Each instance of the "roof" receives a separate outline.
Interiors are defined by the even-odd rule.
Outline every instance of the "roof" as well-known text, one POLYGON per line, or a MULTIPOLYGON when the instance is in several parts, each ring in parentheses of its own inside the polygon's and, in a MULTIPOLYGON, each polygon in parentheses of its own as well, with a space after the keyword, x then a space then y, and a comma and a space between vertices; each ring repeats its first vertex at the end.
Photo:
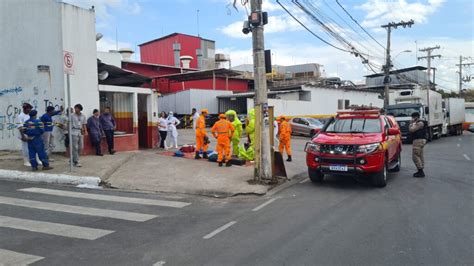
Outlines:
POLYGON ((189 35, 190 34, 176 33, 176 32, 153 40, 137 45, 140 46, 146 45, 150 43, 151 43, 165 39, 178 35, 182 35, 192 37, 199 38, 199 39, 211 42, 215 42, 214 40, 206 39, 199 36, 189 35))
MULTIPOLYGON (((390 71, 390 74, 397 74, 411 71, 416 70, 427 70, 427 68, 422 66, 416 66, 412 67, 406 68, 390 71)), ((383 73, 377 73, 375 74, 367 75, 364 77, 370 78, 382 76, 386 75, 383 73)))
MULTIPOLYGON (((158 64, 150 63, 141 62, 131 61, 122 60, 122 64, 126 64, 124 65, 130 64, 143 65, 156 67, 165 68, 180 69, 178 70, 182 69, 179 67, 167 65, 158 64)), ((196 70, 198 69, 188 68, 183 68, 183 70, 196 70)))
POLYGON ((115 66, 102 63, 99 59, 97 59, 98 73, 105 71, 109 72, 108 73, 108 77, 104 80, 99 80, 99 84, 104 85, 126 86, 135 87, 139 87, 146 83, 151 82, 151 78, 141 75, 131 71, 125 70, 115 66))
MULTIPOLYGON (((238 93, 227 95, 220 95, 216 97, 220 99, 231 98, 252 98, 255 94, 255 92, 248 92, 246 93, 238 93)), ((295 90, 279 91, 270 91, 269 90, 268 95, 275 95, 293 93, 297 92, 301 92, 304 90, 300 89, 293 89, 295 90)))
POLYGON ((198 71, 194 71, 185 73, 173 74, 154 77, 157 78, 166 78, 173 81, 180 82, 196 80, 211 79, 215 76, 220 78, 224 77, 234 77, 239 76, 242 74, 239 72, 223 68, 219 68, 221 69, 217 69, 198 71))

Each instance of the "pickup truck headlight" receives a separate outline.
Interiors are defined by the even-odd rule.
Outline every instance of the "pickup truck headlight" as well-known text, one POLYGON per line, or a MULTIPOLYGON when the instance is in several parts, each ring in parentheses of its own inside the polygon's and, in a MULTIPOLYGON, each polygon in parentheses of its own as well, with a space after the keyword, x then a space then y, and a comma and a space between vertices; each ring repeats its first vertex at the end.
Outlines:
POLYGON ((307 152, 320 152, 320 149, 321 145, 316 143, 308 142, 305 147, 304 151, 307 152))
POLYGON ((360 145, 357 149, 357 153, 363 153, 367 154, 372 153, 380 149, 381 149, 381 147, 380 143, 373 143, 375 144, 360 145))

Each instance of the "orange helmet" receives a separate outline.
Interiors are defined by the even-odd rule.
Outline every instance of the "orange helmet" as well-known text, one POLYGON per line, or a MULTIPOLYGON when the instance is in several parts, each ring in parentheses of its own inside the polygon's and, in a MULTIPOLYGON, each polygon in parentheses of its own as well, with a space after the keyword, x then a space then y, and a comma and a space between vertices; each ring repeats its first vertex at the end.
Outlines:
POLYGON ((221 113, 220 115, 219 113, 219 118, 222 119, 226 119, 226 115, 221 113))
POLYGON ((208 112, 209 114, 208 109, 204 108, 205 109, 201 109, 201 113, 204 114, 208 114, 208 112))

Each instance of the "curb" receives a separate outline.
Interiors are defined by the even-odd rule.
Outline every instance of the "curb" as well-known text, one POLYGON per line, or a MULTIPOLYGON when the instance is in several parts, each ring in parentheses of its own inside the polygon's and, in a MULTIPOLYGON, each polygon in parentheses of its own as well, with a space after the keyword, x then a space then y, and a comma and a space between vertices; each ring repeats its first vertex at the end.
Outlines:
POLYGON ((100 177, 86 176, 77 176, 62 174, 49 174, 43 173, 25 172, 13 170, 4 170, 0 169, 0 180, 11 180, 20 181, 37 182, 41 182, 55 184, 66 184, 77 185, 98 186, 101 181, 100 177))

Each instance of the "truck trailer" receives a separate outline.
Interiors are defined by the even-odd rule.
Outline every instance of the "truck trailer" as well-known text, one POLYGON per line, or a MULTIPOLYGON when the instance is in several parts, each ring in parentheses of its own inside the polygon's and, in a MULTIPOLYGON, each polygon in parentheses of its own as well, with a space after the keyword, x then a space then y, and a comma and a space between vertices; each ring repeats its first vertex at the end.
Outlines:
POLYGON ((461 135, 463 130, 462 126, 465 121, 465 100, 461 98, 447 98, 443 100, 444 123, 443 128, 443 136, 456 135, 461 135))
POLYGON ((415 112, 420 113, 420 118, 427 122, 428 126, 426 139, 429 141, 442 137, 444 118, 442 103, 442 96, 438 92, 431 90, 429 92, 429 102, 427 96, 428 94, 427 89, 417 86, 411 89, 402 89, 391 92, 390 97, 390 104, 387 109, 387 114, 394 116, 400 128, 402 135, 402 140, 405 142, 412 142, 408 128, 411 120, 411 115, 415 112))

